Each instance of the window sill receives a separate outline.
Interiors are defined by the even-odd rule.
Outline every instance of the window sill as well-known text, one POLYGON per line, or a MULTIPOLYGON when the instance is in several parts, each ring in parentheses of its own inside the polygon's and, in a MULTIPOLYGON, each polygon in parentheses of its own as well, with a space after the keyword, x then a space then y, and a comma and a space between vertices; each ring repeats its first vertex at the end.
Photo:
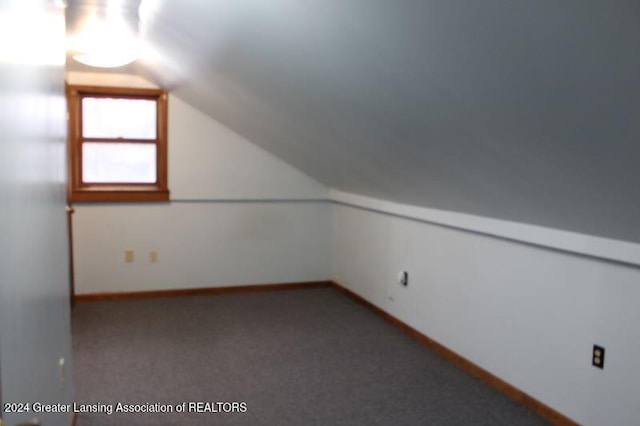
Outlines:
POLYGON ((119 190, 115 191, 111 190, 93 190, 77 190, 72 192, 71 197, 72 201, 79 202, 109 202, 113 201, 132 202, 150 202, 169 201, 170 199, 168 190, 119 190))

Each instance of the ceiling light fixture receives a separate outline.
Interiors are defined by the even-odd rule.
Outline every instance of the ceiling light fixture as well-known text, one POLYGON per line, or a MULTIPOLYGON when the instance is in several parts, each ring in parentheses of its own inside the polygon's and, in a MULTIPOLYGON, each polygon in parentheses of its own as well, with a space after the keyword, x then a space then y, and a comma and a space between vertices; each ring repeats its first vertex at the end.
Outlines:
POLYGON ((70 42, 70 49, 74 60, 93 67, 112 68, 126 65, 136 60, 138 55, 138 38, 127 26, 123 20, 113 19, 99 19, 94 17, 88 20, 83 28, 70 42))

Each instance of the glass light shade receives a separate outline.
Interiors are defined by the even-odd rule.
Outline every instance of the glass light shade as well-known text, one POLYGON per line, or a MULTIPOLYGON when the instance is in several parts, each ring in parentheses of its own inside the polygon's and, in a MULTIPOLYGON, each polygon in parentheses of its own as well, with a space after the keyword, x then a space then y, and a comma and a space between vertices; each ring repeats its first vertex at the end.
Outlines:
POLYGON ((70 48, 74 60, 93 67, 112 68, 126 65, 136 60, 138 55, 138 40, 134 33, 128 28, 124 22, 117 20, 93 20, 87 22, 84 27, 71 41, 70 48))
POLYGON ((77 54, 73 56, 73 59, 86 65, 102 68, 114 68, 126 65, 136 60, 136 55, 125 56, 121 54, 111 55, 104 53, 91 53, 89 54, 77 54))

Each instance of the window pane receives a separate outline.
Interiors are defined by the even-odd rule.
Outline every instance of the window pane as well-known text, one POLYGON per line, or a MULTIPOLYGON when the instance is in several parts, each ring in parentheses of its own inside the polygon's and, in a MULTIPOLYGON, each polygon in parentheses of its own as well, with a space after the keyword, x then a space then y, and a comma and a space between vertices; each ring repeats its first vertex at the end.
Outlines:
POLYGON ((83 137, 107 138, 156 139, 156 100, 101 98, 84 97, 82 101, 82 113, 83 137))
POLYGON ((83 162, 82 181, 86 183, 156 183, 156 145, 148 143, 99 143, 87 142, 82 144, 82 158, 83 162))

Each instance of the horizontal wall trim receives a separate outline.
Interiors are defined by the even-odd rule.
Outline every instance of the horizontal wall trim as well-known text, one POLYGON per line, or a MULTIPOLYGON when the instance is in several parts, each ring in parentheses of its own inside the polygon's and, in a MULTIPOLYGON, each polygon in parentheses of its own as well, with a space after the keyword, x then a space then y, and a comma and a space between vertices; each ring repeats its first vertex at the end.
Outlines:
POLYGON ((292 199, 282 198, 284 199, 272 198, 254 198, 238 199, 182 199, 179 198, 175 199, 170 199, 171 203, 326 203, 330 201, 328 198, 320 199, 302 199, 298 198, 292 199))
POLYGON ((251 292, 317 288, 330 287, 334 284, 330 281, 312 281, 310 282, 284 283, 268 284, 257 284, 219 287, 211 287, 176 289, 126 292, 116 292, 81 294, 74 295, 74 300, 78 302, 108 300, 139 299, 144 298, 174 297, 223 294, 251 292))
MULTIPOLYGON (((293 199, 284 198, 202 199, 178 198, 170 200, 170 204, 303 204, 330 203, 442 227, 476 234, 546 249, 633 267, 640 267, 640 244, 532 225, 454 212, 401 204, 335 190, 330 190, 329 198, 293 199)), ((75 203, 79 205, 103 205, 107 206, 120 205, 129 207, 137 203, 75 203)), ((153 203, 144 203, 144 205, 157 204, 153 203)), ((162 206, 167 203, 157 203, 162 206)))
POLYGON ((335 204, 452 229, 524 244, 552 250, 634 267, 640 266, 640 244, 617 240, 526 224, 422 207, 406 205, 338 191, 331 190, 330 195, 331 201, 335 204))
MULTIPOLYGON (((284 204, 313 203, 328 203, 332 201, 327 198, 316 199, 284 198, 249 198, 235 199, 215 198, 207 199, 171 198, 168 204, 253 204, 276 204, 280 203, 284 204)), ((144 206, 157 205, 166 206, 168 202, 142 202, 138 203, 134 202, 74 202, 74 205, 83 206, 112 206, 117 205, 130 207, 136 205, 144 206)))
POLYGON ((447 360, 460 367, 469 373, 483 381, 514 400, 535 412, 555 425, 568 426, 575 426, 579 424, 564 415, 494 375, 415 329, 348 289, 333 281, 333 287, 353 300, 369 309, 420 343, 433 350, 447 360))

